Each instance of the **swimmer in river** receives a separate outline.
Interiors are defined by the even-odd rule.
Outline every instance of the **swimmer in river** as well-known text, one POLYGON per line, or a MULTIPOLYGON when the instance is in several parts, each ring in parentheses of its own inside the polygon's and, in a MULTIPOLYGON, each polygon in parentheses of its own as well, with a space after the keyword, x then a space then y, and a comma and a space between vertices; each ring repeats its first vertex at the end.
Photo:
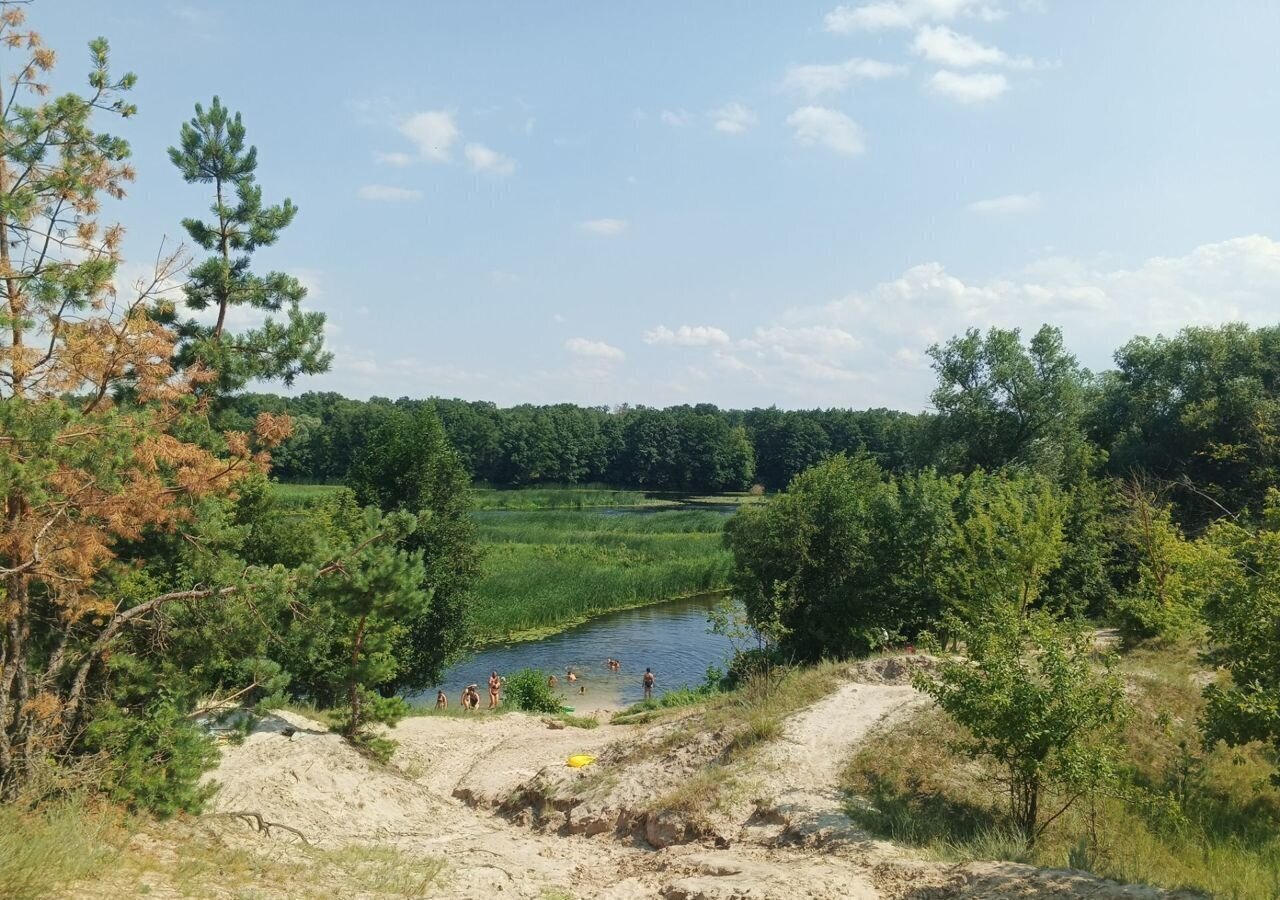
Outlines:
POLYGON ((448 698, 442 689, 437 691, 436 709, 443 710, 448 708, 448 698))
POLYGON ((646 667, 642 681, 645 701, 651 699, 653 689, 656 679, 650 668, 646 667))
POLYGON ((548 678, 547 682, 548 686, 553 689, 558 686, 558 681, 557 677, 552 673, 548 678))
POLYGON ((502 680, 496 671, 492 671, 488 682, 490 702, 489 703, 489 709, 492 710, 499 708, 501 702, 500 695, 502 684, 502 680))
POLYGON ((571 667, 567 668, 567 673, 566 677, 568 682, 572 683, 577 681, 577 676, 571 667))

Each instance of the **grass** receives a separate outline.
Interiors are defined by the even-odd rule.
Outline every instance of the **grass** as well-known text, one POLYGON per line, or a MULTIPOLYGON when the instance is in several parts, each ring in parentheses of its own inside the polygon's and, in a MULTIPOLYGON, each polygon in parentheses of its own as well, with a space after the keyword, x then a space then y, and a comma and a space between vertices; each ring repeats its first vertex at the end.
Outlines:
POLYGON ((278 483, 273 486, 273 490, 276 496, 286 508, 301 508, 316 504, 336 492, 345 489, 340 485, 292 484, 278 483))
POLYGON ((475 589, 473 623, 479 643, 500 641, 558 630, 601 613, 724 589, 731 570, 731 557, 721 542, 725 516, 714 512, 678 510, 632 515, 615 515, 586 511, 551 510, 538 512, 477 513, 480 535, 488 550, 483 575, 475 589))
POLYGON ((1145 802, 1127 802, 1111 797, 1077 805, 1049 828, 1031 851, 1008 827, 990 768, 955 754, 949 747, 960 732, 945 714, 933 709, 872 737, 859 748, 843 774, 843 784, 853 797, 849 814, 864 827, 890 839, 922 847, 934 855, 949 859, 1001 858, 1047 866, 1081 868, 1121 881, 1195 890, 1231 900, 1271 900, 1280 895, 1280 792, 1266 782, 1275 762, 1263 746, 1201 748, 1196 728, 1202 705, 1194 652, 1183 648, 1146 648, 1128 654, 1121 663, 1135 711, 1124 736, 1131 787, 1142 790, 1145 802))
POLYGON ((120 816, 112 811, 68 802, 57 804, 36 812, 22 812, 12 806, 0 806, 0 896, 10 900, 35 900, 65 896, 64 887, 73 882, 93 877, 113 862, 127 836, 120 816))
POLYGON ((606 507, 615 508, 648 507, 671 505, 678 501, 653 496, 640 491, 622 490, 600 487, 542 487, 515 489, 477 488, 474 492, 475 508, 479 510, 575 510, 606 507))

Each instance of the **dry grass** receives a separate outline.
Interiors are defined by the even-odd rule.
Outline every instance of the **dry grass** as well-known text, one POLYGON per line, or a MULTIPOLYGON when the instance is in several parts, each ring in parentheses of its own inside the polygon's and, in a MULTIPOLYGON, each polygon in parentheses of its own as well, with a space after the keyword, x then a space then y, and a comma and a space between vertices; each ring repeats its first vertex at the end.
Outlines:
POLYGON ((948 749, 960 733, 942 712, 933 709, 872 737, 859 748, 845 772, 844 785, 854 797, 849 810, 857 822, 877 833, 951 859, 998 858, 1085 869, 1117 880, 1193 889, 1231 900, 1273 900, 1280 895, 1280 792, 1266 782, 1275 762, 1263 746, 1201 748, 1196 724, 1202 705, 1196 655, 1185 648, 1136 649, 1121 662, 1135 712, 1124 736, 1129 768, 1127 788, 1141 799, 1099 798, 1093 806, 1080 803, 1053 825, 1030 852, 1006 825, 1003 802, 989 770, 948 749))

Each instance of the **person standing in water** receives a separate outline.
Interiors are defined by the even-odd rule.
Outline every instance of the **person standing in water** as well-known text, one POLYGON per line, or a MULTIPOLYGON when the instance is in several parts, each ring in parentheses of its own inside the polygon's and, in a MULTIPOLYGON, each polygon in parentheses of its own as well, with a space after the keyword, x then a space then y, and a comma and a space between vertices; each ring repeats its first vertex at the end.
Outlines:
POLYGON ((642 680, 644 692, 644 700, 651 700, 653 688, 656 682, 656 679, 650 668, 646 667, 642 680))
POLYGON ((492 671, 488 682, 490 702, 489 709, 492 710, 499 708, 501 702, 500 695, 502 684, 502 680, 496 671, 492 671))
POLYGON ((443 710, 448 708, 448 698, 443 690, 438 690, 436 705, 436 709, 443 710))

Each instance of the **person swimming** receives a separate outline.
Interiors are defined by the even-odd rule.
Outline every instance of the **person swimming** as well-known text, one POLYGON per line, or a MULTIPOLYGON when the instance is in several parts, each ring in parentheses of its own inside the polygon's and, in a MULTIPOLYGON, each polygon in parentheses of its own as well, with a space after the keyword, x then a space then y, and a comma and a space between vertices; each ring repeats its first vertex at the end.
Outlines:
POLYGON ((555 689, 558 685, 558 679, 554 674, 550 674, 547 680, 548 687, 555 689))
POLYGON ((576 674, 573 670, 572 667, 568 667, 566 676, 567 680, 571 683, 576 682, 578 679, 576 674))

